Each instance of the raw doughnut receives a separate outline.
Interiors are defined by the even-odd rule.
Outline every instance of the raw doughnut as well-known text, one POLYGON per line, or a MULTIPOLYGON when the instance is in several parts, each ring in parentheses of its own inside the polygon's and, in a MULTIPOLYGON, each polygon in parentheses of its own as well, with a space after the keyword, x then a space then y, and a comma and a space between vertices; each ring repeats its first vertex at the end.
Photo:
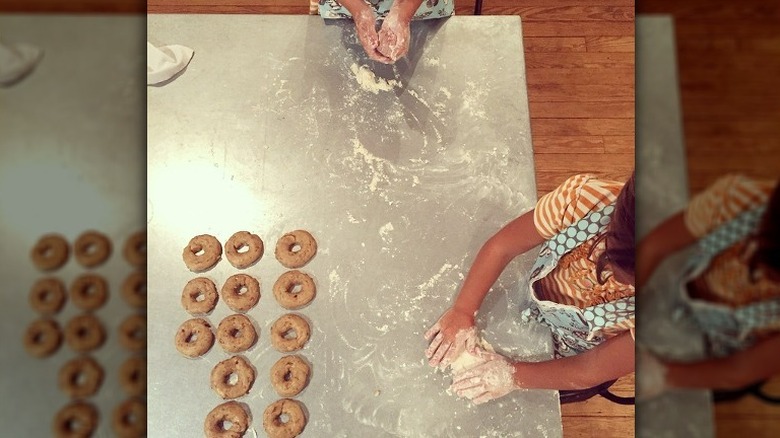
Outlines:
POLYGON ((120 438, 139 438, 146 435, 147 412, 145 402, 136 398, 130 398, 116 407, 113 413, 113 429, 120 438))
POLYGON ((252 347, 255 343, 257 339, 257 334, 254 326, 247 316, 240 314, 234 314, 223 319, 220 323, 217 330, 217 339, 224 351, 231 353, 236 353, 244 351, 252 347))
POLYGON ((302 267, 308 263, 313 258, 317 251, 317 244, 311 234, 304 230, 296 230, 282 236, 277 242, 275 250, 275 256, 280 263, 287 268, 294 269, 302 267))
POLYGON ((86 352, 94 350, 103 344, 106 335, 104 326, 98 318, 89 314, 85 314, 74 317, 70 320, 65 327, 65 339, 67 344, 74 350, 78 352, 86 352))
POLYGON ((104 305, 108 297, 108 285, 105 279, 99 276, 91 274, 85 274, 76 278, 71 285, 70 291, 71 299, 74 305, 83 310, 88 311, 96 310, 104 305))
POLYGON ((187 312, 193 315, 204 315, 210 313, 214 308, 218 300, 218 293, 215 285, 210 279, 203 277, 199 277, 189 281, 184 287, 181 298, 181 304, 187 312))
POLYGON ((119 372, 119 378, 120 384, 125 391, 132 396, 138 396, 142 394, 146 391, 146 359, 143 357, 131 357, 124 362, 120 367, 119 372))
POLYGON ((263 415, 263 427, 270 438, 292 438, 301 434, 305 427, 306 423, 306 418, 301 403, 295 400, 285 398, 277 401, 266 408, 263 415), (287 421, 283 422, 282 415, 287 416, 287 421))
POLYGON ((127 304, 133 307, 141 309, 146 307, 147 295, 146 273, 143 271, 135 271, 129 275, 123 282, 121 292, 122 297, 127 304))
POLYGON ((126 241, 123 250, 123 254, 128 263, 137 267, 143 267, 146 263, 147 258, 146 237, 146 231, 141 231, 130 236, 126 241))
POLYGON ((146 318, 142 315, 131 315, 124 320, 120 325, 118 329, 119 333, 119 341, 124 347, 132 351, 136 351, 144 349, 146 346, 146 318))
POLYGON ((297 270, 293 270, 283 273, 273 286, 273 293, 278 303, 285 308, 291 310, 302 308, 314 299, 316 292, 316 287, 314 281, 309 275, 297 270))
POLYGON ((55 352, 61 344, 62 340, 62 334, 59 326, 55 320, 49 319, 39 319, 31 324, 26 331, 24 337, 24 345, 29 354, 40 358, 48 356, 55 352))
POLYGON ((53 431, 56 438, 86 438, 91 437, 97 425, 98 419, 98 411, 93 405, 82 401, 76 401, 64 407, 56 414, 53 426, 53 431))
POLYGON ((310 333, 310 328, 308 322, 300 316, 292 313, 289 313, 281 317, 274 322, 271 328, 271 342, 275 349, 281 352, 289 352, 301 349, 309 339, 310 333))
POLYGON ((76 260, 83 266, 87 268, 95 267, 105 262, 111 254, 111 241, 104 235, 95 231, 87 231, 79 236, 74 243, 74 252, 76 260))
POLYGON ((289 355, 281 358, 272 366, 270 374, 271 382, 274 388, 279 395, 285 397, 292 397, 298 394, 307 386, 310 369, 309 365, 299 355, 289 355))
POLYGON ((94 395, 99 389, 103 380, 104 372, 101 366, 93 359, 89 357, 78 357, 67 362, 59 371, 59 385, 60 389, 73 398, 85 398, 94 395))
POLYGON ((214 334, 210 325, 205 319, 199 318, 193 318, 182 323, 177 332, 175 338, 176 347, 179 352, 188 357, 194 358, 202 355, 209 351, 214 342, 214 334))
POLYGON ((235 274, 227 279, 221 290, 222 299, 227 304, 229 308, 236 312, 245 312, 249 310, 257 304, 260 298, 260 285, 257 279, 245 274, 235 274))
POLYGON ((240 356, 234 356, 218 363, 213 369, 211 373, 211 386, 218 395, 224 399, 234 399, 242 396, 248 393, 254 382, 255 378, 255 371, 246 359, 240 356))
POLYGON ((249 424, 249 417, 246 411, 240 403, 233 401, 228 401, 216 407, 210 411, 205 420, 204 427, 206 438, 239 438, 244 436, 249 424), (226 421, 231 423, 230 428, 226 430, 224 428, 226 421))
POLYGON ((264 251, 264 247, 262 239, 258 236, 245 231, 240 231, 233 234, 229 239, 225 245, 225 253, 230 264, 239 269, 244 269, 252 265, 262 258, 264 251), (245 252, 240 250, 246 248, 245 252))
POLYGON ((64 265, 68 259, 69 251, 69 247, 65 238, 57 234, 47 234, 40 238, 31 251, 31 257, 33 262, 40 270, 47 271, 57 269, 64 265))
POLYGON ((190 271, 195 272, 200 272, 205 271, 211 268, 220 260, 222 253, 222 248, 220 242, 213 236, 204 234, 193 237, 183 251, 183 260, 190 271))
POLYGON ((61 280, 49 276, 38 281, 32 286, 29 297, 30 303, 33 309, 44 315, 52 315, 58 313, 65 304, 67 296, 65 286, 61 280))

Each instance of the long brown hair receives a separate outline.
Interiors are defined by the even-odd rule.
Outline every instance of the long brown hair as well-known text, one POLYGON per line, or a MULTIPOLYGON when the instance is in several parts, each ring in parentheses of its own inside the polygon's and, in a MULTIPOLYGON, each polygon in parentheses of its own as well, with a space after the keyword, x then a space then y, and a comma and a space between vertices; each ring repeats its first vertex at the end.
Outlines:
POLYGON ((602 239, 605 244, 605 251, 595 260, 597 281, 602 285, 608 280, 604 276, 604 271, 609 267, 613 270, 617 268, 624 272, 633 276, 635 271, 635 171, 631 176, 622 188, 615 203, 615 208, 611 216, 611 220, 605 232, 599 237, 591 248, 591 254, 602 239))

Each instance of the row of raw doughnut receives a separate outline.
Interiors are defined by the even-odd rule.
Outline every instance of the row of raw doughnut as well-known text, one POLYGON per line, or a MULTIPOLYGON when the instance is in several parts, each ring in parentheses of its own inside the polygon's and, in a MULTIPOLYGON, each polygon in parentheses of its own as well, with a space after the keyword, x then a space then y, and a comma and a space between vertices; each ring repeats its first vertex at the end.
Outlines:
MULTIPOLYGON (((299 309, 310 303, 316 295, 316 287, 314 281, 309 275, 297 270, 293 270, 283 273, 273 286, 274 297, 281 306, 289 310, 299 309)), ((222 299, 230 309, 236 312, 246 312, 257 304, 261 295, 259 281, 250 275, 244 274, 234 274, 226 280, 221 290, 222 299)), ((198 277, 189 281, 183 289, 181 297, 181 304, 186 311, 194 316, 209 314, 215 307, 219 298, 216 286, 211 279, 204 277, 198 277)))
MULTIPOLYGON (((95 350, 104 343, 106 336, 106 329, 98 318, 90 314, 84 314, 72 318, 66 325, 64 331, 65 342, 75 351, 83 353, 95 350)), ((56 351, 62 343, 63 334, 58 323, 54 319, 42 318, 31 323, 24 334, 24 345, 28 353, 36 357, 47 357, 56 351)), ((146 347, 146 316, 136 314, 128 317, 121 323, 118 329, 119 339, 121 345, 131 351, 140 351, 146 347)))
MULTIPOLYGON (((35 266, 44 271, 50 271, 60 268, 67 262, 70 252, 70 248, 66 239, 61 234, 51 233, 41 237, 32 248, 30 255, 35 266)), ((87 268, 93 268, 102 264, 110 257, 112 246, 110 239, 103 234, 96 231, 87 231, 77 237, 74 243, 73 252, 78 263, 87 268)), ((137 232, 129 237, 126 241, 123 250, 124 257, 131 265, 140 267, 146 265, 146 232, 137 232)))
MULTIPOLYGON (((273 403, 266 408, 263 415, 263 425, 270 438, 292 438, 298 436, 304 429, 306 421, 303 405, 297 401, 286 397, 273 403), (282 414, 287 417, 286 423, 281 420, 282 414)), ((242 437, 248 428, 250 420, 247 407, 243 404, 235 401, 229 401, 219 405, 210 411, 205 420, 204 428, 207 438, 242 437), (223 426, 229 422, 232 426, 226 431, 223 426)))
MULTIPOLYGON (((209 351, 215 342, 215 335, 209 322, 202 318, 192 318, 181 324, 175 336, 175 344, 178 351, 185 356, 192 358, 200 357, 209 351)), ((305 318, 293 313, 288 313, 279 318, 272 324, 270 332, 271 342, 275 349, 281 352, 290 352, 299 350, 308 342, 310 335, 310 327, 305 318)), ((236 353, 245 351, 253 346, 257 339, 257 331, 249 318, 240 314, 234 314, 223 319, 218 326, 216 338, 223 350, 229 353, 236 353)))
MULTIPOLYGON (((71 300, 76 307, 86 311, 93 311, 103 306, 108 298, 108 284, 104 277, 93 274, 84 274, 77 277, 71 284, 69 292, 71 300)), ((62 281, 54 277, 46 277, 37 281, 30 290, 29 301, 32 308, 44 316, 57 314, 63 307, 67 299, 66 287, 62 281)), ((135 271, 124 280, 121 289, 121 295, 125 302, 132 307, 142 309, 146 307, 146 274, 141 271, 135 271)))
MULTIPOLYGON (((295 230, 282 236, 277 242, 275 249, 275 255, 278 261, 284 266, 291 269, 295 269, 305 266, 315 255, 317 251, 317 243, 310 233, 304 230, 295 230)), ((193 272, 203 272, 209 270, 222 258, 222 247, 216 237, 208 234, 202 234, 192 238, 183 250, 182 255, 184 261, 189 270, 193 272)), ((225 244, 225 254, 230 264, 236 268, 243 269, 253 265, 262 258, 264 251, 264 245, 262 240, 258 235, 245 231, 240 231, 233 234, 225 244)))

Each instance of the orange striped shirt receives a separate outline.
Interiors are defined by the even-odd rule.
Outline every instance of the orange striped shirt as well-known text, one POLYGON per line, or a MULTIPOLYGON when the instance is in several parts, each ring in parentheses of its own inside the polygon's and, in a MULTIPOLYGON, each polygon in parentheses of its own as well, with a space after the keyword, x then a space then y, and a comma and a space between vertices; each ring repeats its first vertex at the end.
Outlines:
MULTIPOLYGON (((694 282, 693 295, 697 298, 728 305, 736 307, 775 297, 780 297, 780 285, 763 278, 755 282, 751 281, 748 263, 753 247, 746 237, 713 258, 706 270, 694 282)), ((687 229, 697 238, 701 238, 742 213, 766 203, 776 186, 776 182, 755 180, 742 175, 728 175, 719 179, 708 188, 694 197, 684 212, 684 221, 687 229)))
MULTIPOLYGON (((593 238, 563 256, 553 271, 537 282, 535 291, 538 298, 583 308, 625 297, 634 295, 634 286, 618 283, 613 276, 608 276, 607 282, 603 286, 597 282, 595 261, 604 249, 602 240, 589 259, 589 252, 596 238, 593 238)), ((583 174, 570 177, 557 188, 544 196, 538 201, 534 211, 534 223, 537 230, 542 237, 549 239, 585 217, 591 212, 600 210, 616 200, 625 183, 601 179, 593 175, 583 174)), ((632 318, 604 335, 611 336, 634 328, 634 322, 632 318)))

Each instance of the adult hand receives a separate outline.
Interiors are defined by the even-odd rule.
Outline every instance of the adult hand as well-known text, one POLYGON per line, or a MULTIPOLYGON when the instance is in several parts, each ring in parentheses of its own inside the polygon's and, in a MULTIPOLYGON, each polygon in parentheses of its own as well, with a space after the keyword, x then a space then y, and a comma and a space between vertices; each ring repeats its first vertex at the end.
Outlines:
POLYGON ((379 40, 378 51, 393 62, 397 61, 408 53, 410 42, 410 21, 399 16, 399 14, 391 10, 384 21, 378 34, 379 40))
POLYGON ((476 343, 476 329, 474 325, 474 315, 462 311, 455 308, 449 308, 442 316, 424 335, 426 340, 430 343, 425 352, 431 366, 440 366, 445 367, 451 363, 453 359, 466 349, 473 349, 476 343))
POLYGON ((462 372, 454 376, 451 388, 458 396, 468 398, 475 404, 481 404, 504 396, 518 388, 514 379, 515 368, 512 362, 507 358, 499 354, 486 351, 480 349, 474 352, 479 357, 487 361, 471 369, 462 372))
POLYGON ((389 63, 393 62, 389 58, 378 51, 379 43, 379 37, 376 28, 376 17, 373 10, 365 4, 353 17, 356 28, 357 35, 360 42, 369 58, 376 61, 384 63, 389 63))

